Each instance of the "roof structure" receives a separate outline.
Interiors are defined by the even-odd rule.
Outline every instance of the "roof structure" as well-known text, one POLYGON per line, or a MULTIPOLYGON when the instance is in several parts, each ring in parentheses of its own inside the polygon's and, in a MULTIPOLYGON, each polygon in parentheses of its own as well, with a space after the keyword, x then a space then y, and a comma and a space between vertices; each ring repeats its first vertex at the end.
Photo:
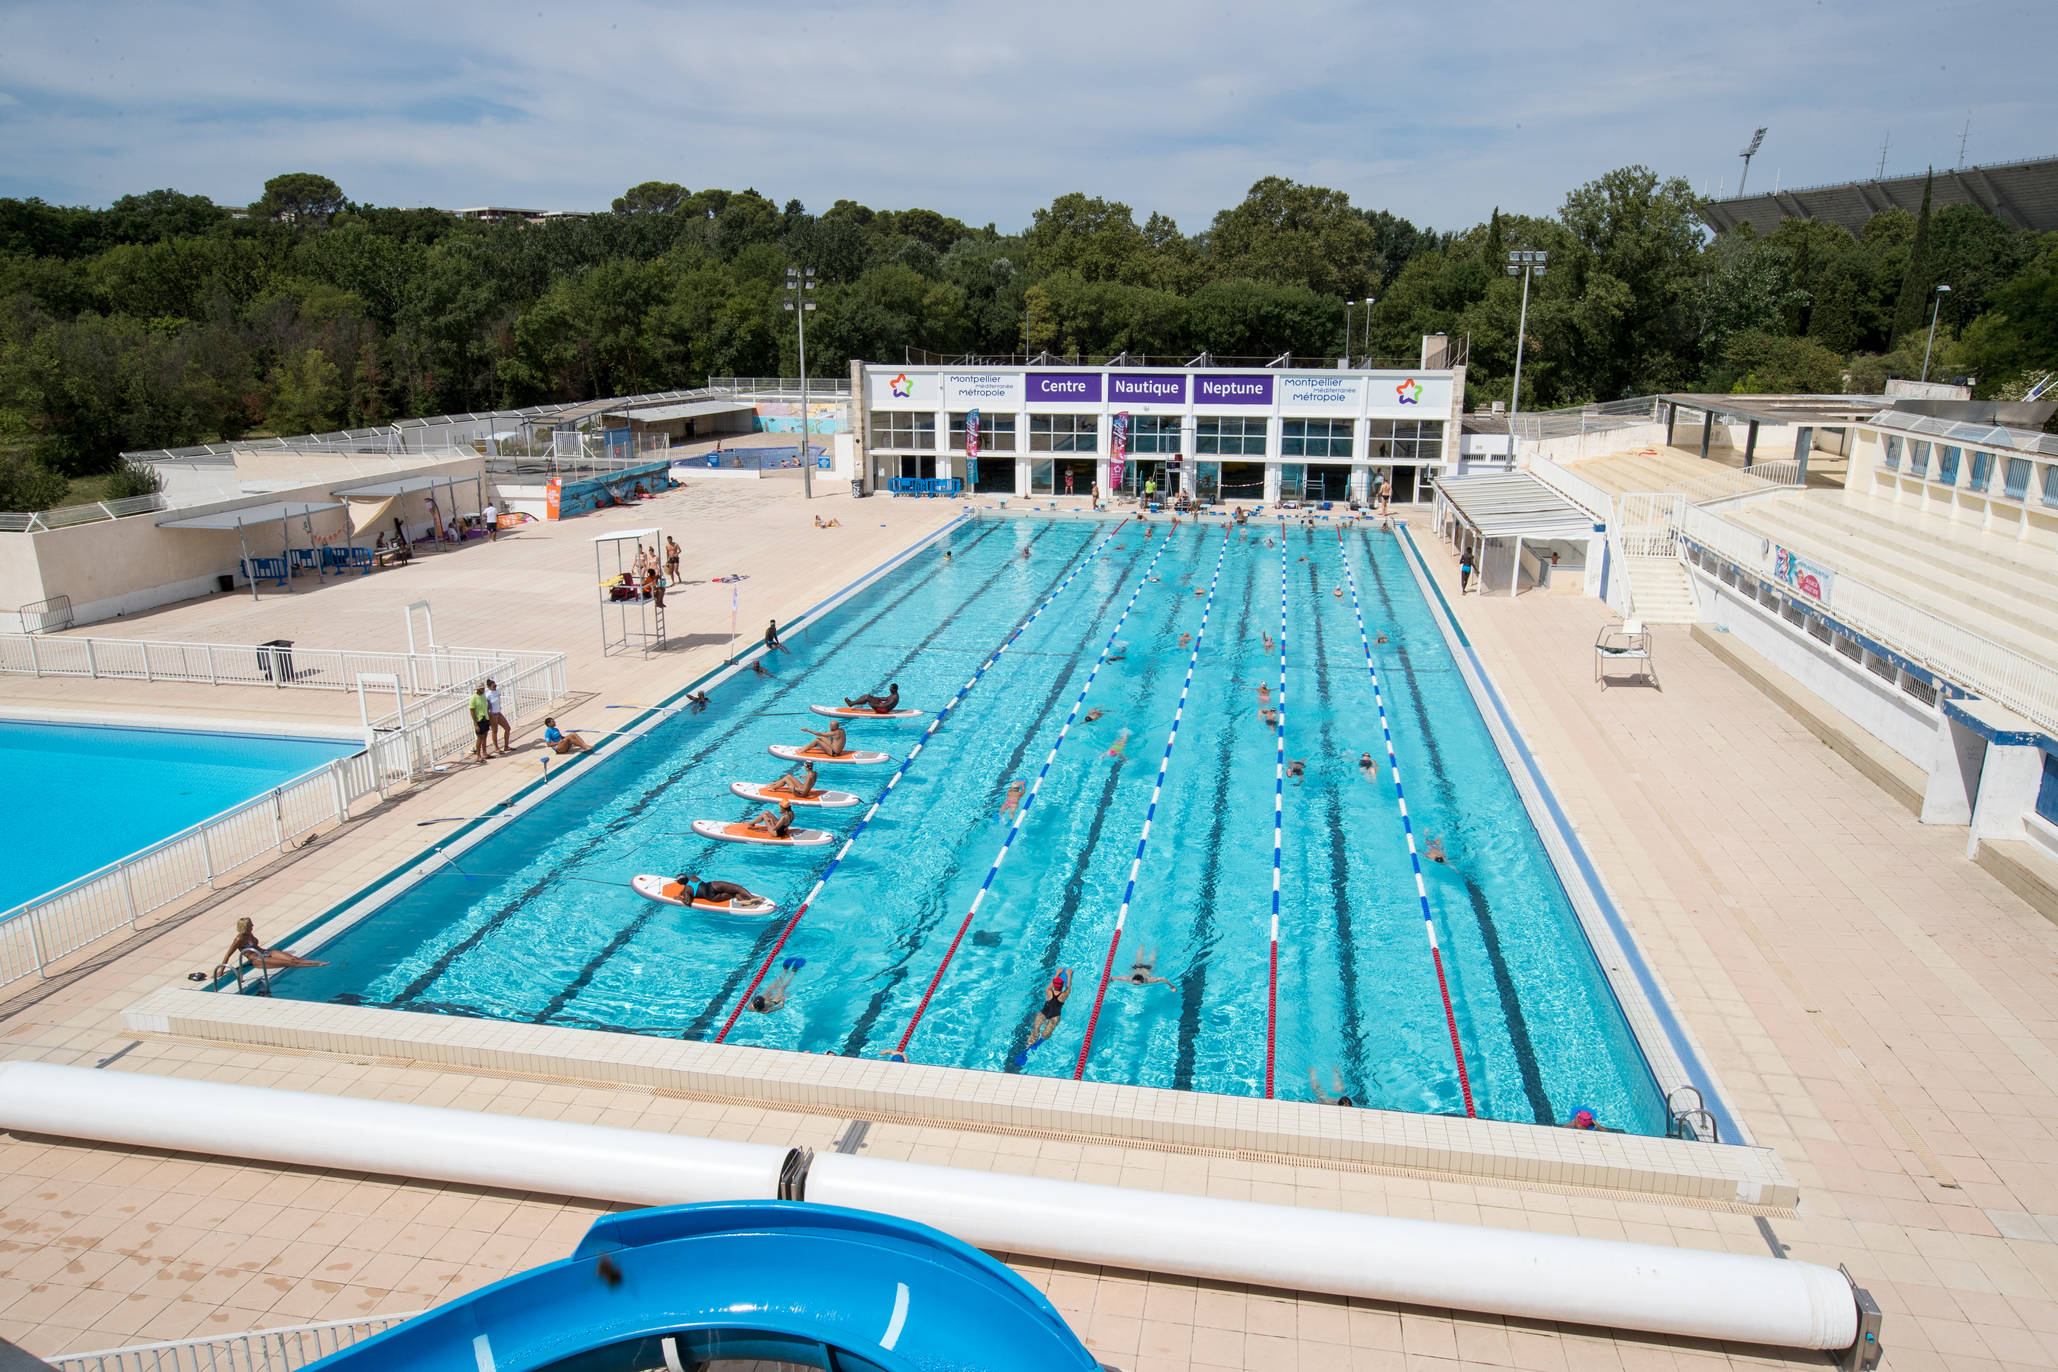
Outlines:
POLYGON ((274 502, 158 521, 158 526, 166 528, 212 530, 237 530, 342 507, 341 503, 333 501, 295 501, 291 502, 274 502))
MULTIPOLYGON (((1875 214, 1894 207, 1917 213, 1928 173, 1776 191, 1703 203, 1700 213, 1705 222, 1720 233, 1748 223, 1761 233, 1772 232, 1787 218, 1823 220, 1859 233, 1875 214)), ((2013 228, 2046 232, 2058 229, 2058 157, 1990 166, 1934 169, 1932 208, 1963 204, 1978 205, 2013 228)))
POLYGON ((1898 410, 1885 410, 1871 417, 1870 422, 1878 426, 1927 437, 2014 451, 2046 457, 2058 457, 2058 435, 2029 431, 1979 422, 1916 414, 1898 410))
POLYGON ((1664 404, 1711 413, 1728 419, 1772 425, 1838 426, 1867 419, 1884 407, 1892 406, 1891 398, 1881 395, 1741 394, 1707 393, 1666 393, 1655 398, 1664 404))
POLYGON ((610 416, 621 414, 633 421, 660 422, 685 418, 695 418, 742 411, 754 411, 756 407, 751 402, 731 400, 707 400, 694 402, 647 406, 626 410, 614 409, 604 412, 610 416))
POLYGON ((1548 539, 1585 537, 1596 527, 1593 516, 1527 473, 1439 480, 1436 490, 1463 522, 1487 539, 1514 537, 1548 539))
POLYGON ((331 494, 359 499, 386 498, 461 484, 476 483, 481 479, 475 472, 445 475, 427 475, 335 487, 331 488, 331 494))

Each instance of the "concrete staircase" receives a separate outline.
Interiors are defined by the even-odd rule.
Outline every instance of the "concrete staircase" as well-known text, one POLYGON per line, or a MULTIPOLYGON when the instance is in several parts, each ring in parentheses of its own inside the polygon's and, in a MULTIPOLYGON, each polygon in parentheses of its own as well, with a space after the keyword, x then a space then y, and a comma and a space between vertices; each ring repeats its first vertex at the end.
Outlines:
POLYGON ((1684 565, 1673 556, 1625 557, 1631 605, 1630 616, 1651 624, 1695 624, 1699 618, 1695 598, 1684 565))

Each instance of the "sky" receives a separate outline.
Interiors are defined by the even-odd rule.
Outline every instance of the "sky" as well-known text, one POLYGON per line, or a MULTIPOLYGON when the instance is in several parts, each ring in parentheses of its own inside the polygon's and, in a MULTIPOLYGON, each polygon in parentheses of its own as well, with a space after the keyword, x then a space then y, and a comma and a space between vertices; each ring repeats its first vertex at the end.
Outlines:
POLYGON ((0 14, 0 195, 97 205, 162 186, 243 205, 277 172, 319 171, 366 204, 595 210, 644 179, 759 192, 819 211, 846 197, 880 209, 921 206, 1010 232, 1058 195, 1077 190, 1168 214, 1191 234, 1267 174, 1333 187, 1427 227, 1462 228, 1502 209, 1550 214, 1571 188, 1632 162, 1733 194, 1752 129, 1769 126, 1749 185, 1812 185, 1874 175, 1885 139, 1888 175, 1955 165, 1968 118, 1967 165, 2058 155, 2058 83, 2048 79, 2058 8, 2051 0, 1606 0, 1214 5, 1207 0, 1121 0, 1012 6, 940 0, 885 5, 793 0, 781 5, 583 0, 578 5, 365 0, 351 5, 6 0, 0 14))

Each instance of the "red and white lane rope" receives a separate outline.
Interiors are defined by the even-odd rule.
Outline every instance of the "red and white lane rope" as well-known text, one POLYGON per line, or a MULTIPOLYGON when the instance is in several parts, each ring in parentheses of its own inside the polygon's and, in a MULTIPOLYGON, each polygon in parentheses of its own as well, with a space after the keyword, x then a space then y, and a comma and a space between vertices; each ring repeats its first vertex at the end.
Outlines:
POLYGON ((1230 539, 1225 529, 1223 546, 1213 570, 1199 628, 1195 635, 1181 692, 1164 749, 1100 977, 1091 1014, 1075 1068, 1074 1080, 1082 1079, 1127 915, 1130 909, 1155 816, 1162 794, 1168 766, 1179 736, 1182 717, 1207 629, 1223 563, 1230 539))
POLYGON ((1283 800, 1287 714, 1286 666, 1287 654, 1286 579, 1284 520, 1280 520, 1280 631, 1278 643, 1278 688, 1276 702, 1275 802, 1272 853, 1271 896, 1264 1096, 1268 1099, 1273 1097, 1276 1044, 1276 1028, 1283 836, 1283 800))
POLYGON ((1351 559, 1339 530, 1336 537, 1351 592, 1353 609, 1370 678, 1405 843, 1413 871, 1416 891, 1440 993, 1467 1117, 1477 1117, 1469 1076, 1440 950, 1436 928, 1404 794, 1401 773, 1384 704, 1379 675, 1366 631, 1351 559))
POLYGON ((896 1047, 896 1054, 903 1057, 951 961, 975 919, 1013 845, 1061 749, 1144 586, 1150 583, 1150 574, 1172 540, 1166 538, 1147 565, 1078 694, 1028 792, 1019 805, 1016 815, 941 963, 930 980, 896 1047))
POLYGON ((1008 649, 1120 533, 1128 520, 1123 520, 1107 535, 994 650, 929 724, 818 879, 806 897, 783 927, 777 940, 713 1041, 723 1042, 777 960, 787 940, 889 796, 933 736, 968 693, 1008 649))

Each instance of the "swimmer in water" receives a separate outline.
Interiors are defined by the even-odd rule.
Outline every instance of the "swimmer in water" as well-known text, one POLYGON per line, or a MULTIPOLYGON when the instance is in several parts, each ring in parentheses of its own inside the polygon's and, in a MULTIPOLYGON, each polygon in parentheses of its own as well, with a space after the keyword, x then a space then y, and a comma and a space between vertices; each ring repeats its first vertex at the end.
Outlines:
POLYGON ((1296 786, 1304 785, 1305 762, 1301 759, 1289 760, 1286 772, 1287 777, 1292 778, 1296 786))
POLYGON ((946 562, 950 562, 953 557, 953 553, 951 549, 946 549, 943 554, 943 558, 946 562))
POLYGON ((1269 684, 1261 683, 1256 692, 1261 707, 1269 705, 1271 700, 1269 684))
POLYGON ((1315 1068, 1309 1067, 1309 1078, 1312 1092, 1322 1104, 1353 1108, 1356 1103, 1345 1087, 1338 1069, 1332 1066, 1331 1077, 1333 1096, 1322 1089, 1315 1068))
POLYGON ((1179 647, 1186 648, 1190 646, 1192 635, 1189 633, 1182 633, 1179 638, 1179 647))
POLYGON ((840 757, 846 752, 846 734, 841 721, 833 722, 828 730, 820 732, 804 728, 800 731, 810 734, 817 742, 805 746, 802 751, 829 757, 840 757))
POLYGON ((693 693, 687 697, 687 702, 691 708, 692 713, 701 713, 712 702, 704 690, 693 693))
POLYGON ((1382 645, 1388 643, 1388 637, 1383 631, 1375 636, 1375 643, 1382 645))
POLYGON ((1055 1031, 1072 987, 1071 968, 1061 970, 1048 985, 1045 1000, 1030 1026, 1028 1041, 1023 1054, 1045 1042, 1055 1031))
POLYGON ((752 660, 752 670, 755 675, 763 677, 768 677, 772 675, 764 666, 762 658, 752 660))
POLYGON ((1332 593, 1333 597, 1340 600, 1343 594, 1343 588, 1340 586, 1333 589, 1332 593))
POLYGON ((1376 780, 1378 775, 1378 765, 1369 752, 1363 752, 1357 764, 1364 777, 1368 780, 1376 780))
POLYGON ((1129 645, 1126 641, 1118 641, 1113 644, 1107 661, 1123 661, 1126 657, 1126 652, 1129 645))
POLYGON ((1026 791, 1026 784, 1019 779, 1012 782, 1008 787, 1003 805, 996 816, 996 823, 1004 819, 1010 814, 1016 811, 1026 791))
POLYGON ((1269 730, 1277 730, 1279 723, 1278 711, 1268 707, 1260 711, 1261 719, 1269 730))
POLYGON ((1127 984, 1142 986, 1154 984, 1173 985, 1169 979, 1154 975, 1154 966, 1158 954, 1156 948, 1145 948, 1138 951, 1134 958, 1131 972, 1122 981, 1127 984))
POLYGON ((1021 558, 1024 560, 1029 560, 1031 556, 1030 549, 1025 546, 1021 553, 1021 558))
POLYGON ((1129 737, 1129 731, 1126 727, 1120 730, 1114 743, 1103 756, 1118 758, 1126 758, 1126 748, 1129 737))
POLYGON ((1272 654, 1274 650, 1274 646, 1273 642, 1270 638, 1268 631, 1261 631, 1264 651, 1268 656, 1272 654))
POLYGON ((1154 526, 1147 526, 1145 536, 1146 540, 1150 539, 1154 534, 1154 526))
POLYGON ((1097 721, 1104 716, 1104 710, 1098 707, 1089 710, 1085 715, 1082 722, 1087 723, 1092 723, 1097 721))
POLYGON ((805 958, 791 957, 782 961, 780 973, 770 982, 764 985, 749 1003, 749 1009, 759 1013, 771 1013, 783 1007, 789 998, 793 981, 805 964, 805 958))
POLYGON ((1440 864, 1447 864, 1447 856, 1442 841, 1436 837, 1430 837, 1425 845, 1424 854, 1431 861, 1440 864))

